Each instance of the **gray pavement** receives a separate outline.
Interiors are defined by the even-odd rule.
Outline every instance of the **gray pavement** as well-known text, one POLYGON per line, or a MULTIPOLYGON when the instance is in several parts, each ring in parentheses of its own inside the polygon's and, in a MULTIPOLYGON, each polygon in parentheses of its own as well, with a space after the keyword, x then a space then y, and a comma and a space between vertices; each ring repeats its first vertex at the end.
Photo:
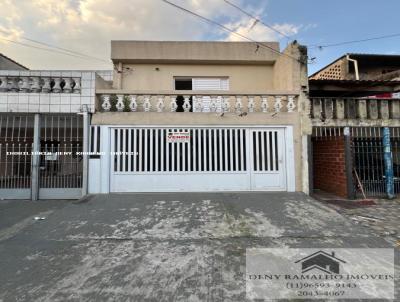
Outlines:
POLYGON ((123 194, 97 195, 78 202, 54 201, 0 201, 0 301, 246 301, 245 284, 245 258, 246 248, 266 247, 392 247, 390 243, 370 232, 347 217, 301 193, 173 193, 167 194, 123 194), (45 217, 45 220, 34 220, 34 216, 45 217))

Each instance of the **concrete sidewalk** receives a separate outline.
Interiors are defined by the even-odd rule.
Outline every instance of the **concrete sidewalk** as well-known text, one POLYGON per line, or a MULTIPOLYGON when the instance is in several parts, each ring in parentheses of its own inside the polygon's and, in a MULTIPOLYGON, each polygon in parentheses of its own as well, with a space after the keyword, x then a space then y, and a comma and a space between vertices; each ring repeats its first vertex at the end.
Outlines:
MULTIPOLYGON (((24 224, 16 228, 21 218, 3 227, 0 232, 7 235, 0 238, 0 300, 9 301, 214 301, 246 301, 245 282, 245 248, 269 247, 390 247, 389 243, 331 209, 301 193, 173 193, 167 194, 123 194, 97 195, 78 202, 50 202, 40 210, 47 219, 24 224)), ((18 212, 11 203, 0 203, 0 222, 10 211, 18 212)), ((22 220, 33 219, 37 211, 31 215, 22 215, 22 220)))

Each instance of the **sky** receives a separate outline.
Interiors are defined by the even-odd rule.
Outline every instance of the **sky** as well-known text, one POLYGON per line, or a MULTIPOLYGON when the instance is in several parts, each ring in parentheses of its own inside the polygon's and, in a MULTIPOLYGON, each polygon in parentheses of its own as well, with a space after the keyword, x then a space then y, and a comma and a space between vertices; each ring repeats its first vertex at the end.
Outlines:
MULTIPOLYGON (((198 40, 241 41, 238 37, 216 26, 208 24, 159 0, 0 0, 0 52, 10 57, 31 69, 89 69, 96 70, 111 69, 110 52, 110 40, 198 40), (63 49, 73 51, 73 55, 65 55, 63 49), (57 46, 57 50, 46 45, 57 46), (38 44, 35 40, 45 44, 38 44)), ((309 58, 309 75, 346 53, 365 53, 400 54, 400 35, 396 37, 366 42, 327 47, 318 47, 340 42, 356 40, 400 33, 399 21, 400 9, 400 0, 332 0, 229 0, 290 38, 284 37, 229 5, 223 0, 169 0, 172 2, 218 22, 251 39, 259 41, 279 41, 282 51, 290 41, 296 40, 301 44, 308 46, 309 58)))

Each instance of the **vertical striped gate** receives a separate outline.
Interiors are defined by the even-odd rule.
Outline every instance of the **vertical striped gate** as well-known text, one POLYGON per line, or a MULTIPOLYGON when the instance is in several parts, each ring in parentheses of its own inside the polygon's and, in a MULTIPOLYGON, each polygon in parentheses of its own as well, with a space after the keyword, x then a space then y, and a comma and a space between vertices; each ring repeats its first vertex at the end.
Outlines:
POLYGON ((27 114, 13 114, 0 114, 0 198, 9 199, 29 199, 31 195, 31 155, 33 146, 34 120, 34 116, 27 114))
POLYGON ((83 136, 83 121, 81 115, 42 115, 40 125, 40 149, 39 186, 39 198, 43 199, 58 198, 80 198, 82 194, 82 178, 83 168, 82 164, 83 158, 82 154, 83 136))
POLYGON ((83 127, 82 116, 74 114, 40 114, 40 128, 38 132, 39 142, 38 151, 33 152, 35 131, 34 122, 35 114, 18 114, 9 113, 0 115, 0 198, 9 199, 31 199, 33 187, 38 190, 40 199, 66 198, 80 198, 82 194, 82 175, 83 171, 82 160, 83 127), (38 167, 33 167, 34 156, 38 156, 39 160, 38 167), (34 170, 38 172, 37 182, 33 181, 34 170))
POLYGON ((272 128, 204 128, 200 127, 192 128, 165 128, 159 127, 143 128, 111 128, 111 150, 112 154, 110 188, 110 192, 141 192, 194 191, 255 190, 269 190, 282 191, 286 189, 284 129, 272 128))

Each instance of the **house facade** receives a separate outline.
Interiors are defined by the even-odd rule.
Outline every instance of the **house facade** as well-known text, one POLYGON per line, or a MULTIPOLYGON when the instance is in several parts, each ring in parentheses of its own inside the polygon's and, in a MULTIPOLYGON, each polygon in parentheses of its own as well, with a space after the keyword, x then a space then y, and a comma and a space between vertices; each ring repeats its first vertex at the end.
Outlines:
POLYGON ((309 113, 307 93, 308 86, 305 48, 293 42, 280 54, 278 43, 211 42, 111 41, 111 58, 115 67, 112 83, 106 82, 96 85, 96 105, 91 120, 91 155, 89 159, 89 193, 126 192, 235 191, 308 191, 307 136, 310 132, 309 113))
POLYGON ((58 71, 2 69, 0 73, 0 198, 5 199, 75 199, 87 194, 87 188, 88 158, 82 154, 88 151, 89 138, 90 116, 95 110, 95 86, 97 81, 104 82, 104 78, 110 80, 112 76, 111 72, 79 71, 58 71))
POLYGON ((396 55, 362 54, 346 54, 310 76, 309 85, 310 89, 311 119, 313 130, 311 147, 312 155, 310 174, 311 184, 314 190, 322 190, 346 198, 351 198, 369 196, 385 196, 392 197, 400 192, 400 101, 399 97, 400 85, 400 56, 396 55))

